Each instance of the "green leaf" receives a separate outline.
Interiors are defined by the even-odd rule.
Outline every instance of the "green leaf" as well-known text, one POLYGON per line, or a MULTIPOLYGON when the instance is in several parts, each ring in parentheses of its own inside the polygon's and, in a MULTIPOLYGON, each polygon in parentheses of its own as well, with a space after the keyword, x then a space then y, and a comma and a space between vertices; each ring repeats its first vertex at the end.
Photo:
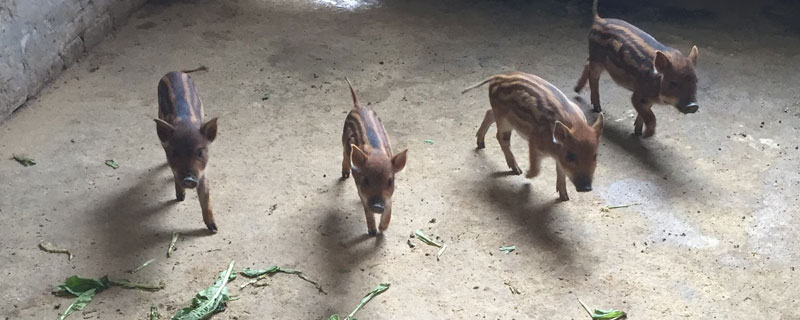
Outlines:
POLYGON ((319 283, 305 276, 301 271, 292 269, 284 269, 275 265, 265 269, 254 269, 246 268, 242 270, 241 274, 249 278, 254 278, 240 287, 242 289, 249 285, 254 284, 267 276, 271 276, 277 273, 281 273, 292 274, 296 275, 303 280, 310 283, 315 286, 320 293, 327 294, 319 283))
POLYGON ((160 315, 156 306, 155 305, 151 305, 149 315, 148 313, 149 320, 158 320, 160 319, 160 315))
POLYGON ((110 280, 110 285, 115 286, 121 287, 127 289, 137 289, 149 291, 157 291, 165 288, 165 283, 161 282, 156 285, 143 284, 131 282, 129 280, 122 279, 118 280, 110 280))
POLYGON ((246 268, 240 273, 246 277, 251 278, 253 278, 258 277, 267 274, 274 274, 276 273, 281 269, 277 266, 272 266, 267 269, 254 269, 246 268))
POLYGON ((65 311, 59 318, 59 320, 62 320, 66 318, 74 311, 80 311, 84 309, 91 301, 93 297, 96 293, 96 289, 89 289, 79 294, 75 299, 68 307, 65 311))
POLYGON ((110 287, 108 277, 104 276, 99 279, 83 278, 76 276, 71 276, 65 280, 65 283, 58 286, 58 290, 53 294, 60 295, 65 295, 70 294, 75 296, 79 296, 85 292, 94 289, 96 294, 110 287))
POLYGON ((433 246, 440 247, 444 246, 442 244, 432 239, 431 239, 424 234, 421 229, 419 229, 415 231, 415 233, 416 237, 422 241, 424 243, 433 246))
POLYGON ((262 101, 268 100, 270 95, 268 94, 270 93, 264 93, 262 97, 262 101))
POLYGON ((118 169, 119 167, 119 165, 113 160, 106 160, 105 163, 108 166, 114 169, 118 169))
POLYGON ((501 251, 503 251, 507 254, 508 254, 516 249, 515 246, 502 246, 498 249, 501 251))
POLYGON ((340 320, 340 318, 338 314, 334 314, 332 315, 327 319, 330 320, 340 320))
POLYGON ((132 274, 135 273, 144 268, 154 261, 155 259, 156 258, 148 260, 136 268, 128 272, 132 274))
POLYGON ((190 306, 180 309, 176 314, 171 317, 171 320, 202 320, 210 318, 213 314, 224 311, 227 303, 230 299, 226 286, 229 281, 235 279, 235 274, 233 274, 234 261, 231 261, 227 270, 222 271, 213 285, 204 290, 198 292, 191 302, 190 306))
POLYGON ((427 140, 424 140, 424 143, 431 145, 434 144, 434 141, 429 139, 425 139, 427 140))
POLYGON ((592 312, 579 298, 578 301, 584 309, 590 316, 594 320, 614 320, 623 319, 627 318, 627 314, 625 312, 613 309, 604 310, 600 309, 596 309, 592 312))
POLYGON ((355 309, 349 314, 345 318, 345 320, 355 320, 354 315, 372 299, 379 294, 385 291, 390 287, 390 283, 381 283, 374 289, 365 295, 355 309))
POLYGON ((50 253, 60 253, 67 254, 70 261, 73 257, 73 255, 70 250, 56 247, 56 246, 51 243, 44 240, 42 240, 38 245, 39 248, 44 251, 50 253))
POLYGON ((23 155, 12 154, 12 158, 19 163, 25 167, 36 165, 36 161, 23 155))
POLYGON ((172 254, 172 253, 175 249, 176 243, 179 237, 180 233, 179 232, 175 232, 172 234, 172 238, 168 248, 167 254, 167 258, 170 258, 172 254))

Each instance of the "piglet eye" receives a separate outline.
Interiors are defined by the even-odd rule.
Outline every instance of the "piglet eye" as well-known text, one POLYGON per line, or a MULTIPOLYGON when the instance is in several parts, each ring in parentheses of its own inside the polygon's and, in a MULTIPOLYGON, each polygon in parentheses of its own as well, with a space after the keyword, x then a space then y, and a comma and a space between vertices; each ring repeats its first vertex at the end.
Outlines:
POLYGON ((569 162, 575 162, 576 160, 576 155, 574 153, 570 152, 568 152, 566 156, 566 160, 569 162))
POLYGON ((393 183, 393 179, 391 177, 388 181, 387 185, 389 186, 387 187, 392 187, 393 183))
POLYGON ((197 152, 197 156, 199 157, 203 157, 204 155, 204 150, 202 149, 198 149, 197 152))

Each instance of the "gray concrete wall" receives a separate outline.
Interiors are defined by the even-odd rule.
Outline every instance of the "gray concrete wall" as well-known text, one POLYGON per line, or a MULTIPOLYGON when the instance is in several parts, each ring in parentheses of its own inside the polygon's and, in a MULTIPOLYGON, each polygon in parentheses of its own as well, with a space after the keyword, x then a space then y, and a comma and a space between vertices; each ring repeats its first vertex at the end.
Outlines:
POLYGON ((121 25, 133 11, 146 2, 146 0, 0 0, 0 122, 7 118, 11 113, 40 91, 48 83, 60 75, 62 71, 73 63, 87 50, 97 44, 116 27, 121 25))

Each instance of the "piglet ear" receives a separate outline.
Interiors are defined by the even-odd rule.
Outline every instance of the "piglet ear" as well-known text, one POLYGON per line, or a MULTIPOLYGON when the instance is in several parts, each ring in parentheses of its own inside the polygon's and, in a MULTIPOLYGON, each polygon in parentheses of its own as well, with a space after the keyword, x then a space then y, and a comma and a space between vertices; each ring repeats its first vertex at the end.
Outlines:
POLYGON ((563 144, 569 135, 571 135, 570 130, 566 125, 559 121, 556 121, 554 126, 553 135, 553 142, 556 144, 563 144))
POLYGON ((407 160, 407 153, 408 149, 406 149, 401 152, 393 157, 392 160, 393 171, 396 173, 400 171, 405 167, 407 160))
POLYGON ((367 159, 367 155, 359 148, 355 145, 351 143, 351 153, 350 157, 351 161, 351 165, 354 169, 359 170, 365 166, 367 159))
POLYGON ((670 69, 672 64, 671 63, 669 59, 664 53, 660 51, 656 51, 656 54, 654 60, 654 66, 658 73, 663 73, 670 69))
POLYGON ((596 135, 597 139, 600 139, 603 130, 604 124, 604 117, 602 113, 601 112, 592 127, 596 135))
POLYGON ((170 124, 163 120, 159 119, 154 119, 157 125, 157 133, 160 140, 160 141, 165 142, 169 140, 173 135, 175 128, 170 124))
POLYGON ((217 119, 219 119, 215 117, 203 124, 200 129, 200 133, 204 135, 209 142, 213 142, 217 134, 217 119))
POLYGON ((696 66, 699 53, 698 50, 697 46, 693 46, 688 56, 694 67, 695 66, 696 66))

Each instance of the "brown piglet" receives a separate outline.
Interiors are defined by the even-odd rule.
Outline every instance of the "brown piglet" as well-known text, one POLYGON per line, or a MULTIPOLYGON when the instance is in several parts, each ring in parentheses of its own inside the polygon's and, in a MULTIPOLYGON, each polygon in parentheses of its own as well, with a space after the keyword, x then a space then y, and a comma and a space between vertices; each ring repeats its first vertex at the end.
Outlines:
POLYGON ((358 99, 348 78, 346 80, 349 86, 354 105, 353 109, 348 113, 344 124, 342 140, 343 146, 342 179, 347 179, 352 171, 353 176, 366 217, 367 227, 369 235, 377 235, 374 213, 381 214, 381 220, 378 228, 382 232, 388 228, 392 212, 392 197, 395 187, 395 174, 404 168, 407 160, 407 149, 393 156, 388 135, 376 113, 369 108, 360 106, 358 99))
POLYGON ((491 109, 487 111, 477 133, 477 149, 485 149, 485 136, 492 123, 497 123, 497 139, 505 156, 506 162, 514 175, 522 173, 510 149, 510 137, 514 130, 528 141, 529 148, 530 168, 525 177, 532 178, 538 175, 540 170, 540 162, 543 156, 555 158, 557 176, 556 187, 560 200, 569 201, 565 177, 569 177, 578 192, 587 192, 592 190, 593 177, 597 162, 598 144, 603 128, 603 117, 601 113, 593 125, 588 123, 582 110, 558 89, 548 82, 535 75, 518 72, 511 72, 493 76, 463 91, 462 94, 489 82, 489 98, 491 109))
POLYGON ((208 180, 205 169, 209 158, 209 144, 214 141, 217 134, 217 118, 213 118, 207 122, 203 122, 204 115, 203 106, 192 81, 188 74, 181 72, 169 72, 158 82, 158 119, 154 119, 157 125, 157 134, 165 151, 168 163, 173 173, 177 200, 182 202, 185 197, 185 189, 197 189, 204 222, 209 231, 216 233, 217 229, 210 203, 208 180))
POLYGON ((596 113, 601 111, 598 87, 600 74, 605 70, 617 84, 633 92, 631 101, 638 114, 635 123, 634 135, 642 135, 642 128, 644 124, 644 137, 650 137, 655 133, 656 119, 651 107, 656 103, 672 105, 684 114, 695 113, 699 108, 696 97, 697 79, 695 72, 698 56, 698 48, 694 46, 687 57, 675 49, 665 46, 640 29, 622 20, 601 18, 597 12, 597 0, 593 4, 593 22, 589 35, 589 57, 575 88, 579 93, 588 81, 591 93, 591 102, 596 113))

